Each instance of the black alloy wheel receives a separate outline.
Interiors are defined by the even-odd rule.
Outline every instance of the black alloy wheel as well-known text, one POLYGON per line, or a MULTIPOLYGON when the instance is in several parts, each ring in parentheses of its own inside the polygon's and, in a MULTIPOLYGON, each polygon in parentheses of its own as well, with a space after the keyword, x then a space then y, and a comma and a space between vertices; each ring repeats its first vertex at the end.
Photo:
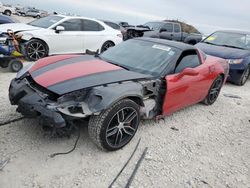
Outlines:
POLYGON ((118 148, 128 142, 134 135, 137 129, 138 123, 138 114, 136 110, 132 108, 128 107, 125 107, 119 111, 114 115, 110 121, 108 126, 106 130, 106 139, 107 143, 113 147, 118 147, 118 148))
POLYGON ((138 128, 140 121, 139 105, 128 99, 124 99, 116 103, 106 110, 105 110, 99 115, 95 115, 90 118, 88 129, 91 139, 101 148, 110 151, 114 151, 119 149, 127 145, 134 136, 138 128))
POLYGON ((47 56, 48 54, 48 49, 45 43, 40 40, 36 39, 31 39, 33 40, 28 41, 26 45, 26 54, 28 59, 32 61, 35 61, 42 58, 47 56))

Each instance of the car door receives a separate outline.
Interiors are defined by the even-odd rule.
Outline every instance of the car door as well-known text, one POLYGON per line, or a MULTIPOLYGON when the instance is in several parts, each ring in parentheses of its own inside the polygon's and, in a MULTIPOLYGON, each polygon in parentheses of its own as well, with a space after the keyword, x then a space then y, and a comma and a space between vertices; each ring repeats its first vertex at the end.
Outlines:
POLYGON ((58 26, 62 26, 66 30, 62 31, 56 32, 56 26, 53 31, 52 29, 48 36, 49 40, 50 51, 52 51, 54 55, 55 54, 74 53, 82 53, 84 52, 83 45, 84 37, 82 19, 77 19, 73 18, 65 21, 57 25, 58 26))
POLYGON ((209 73, 206 65, 201 61, 199 53, 195 51, 188 51, 183 53, 178 62, 175 69, 174 74, 168 75, 165 78, 167 86, 166 85, 167 90, 165 96, 163 106, 163 114, 166 115, 173 113, 175 111, 185 107, 202 101, 205 97, 208 91, 209 86, 208 85, 207 78, 209 73))
POLYGON ((173 40, 173 23, 166 23, 160 28, 159 33, 159 37, 162 39, 173 40))
POLYGON ((101 47, 105 41, 105 29, 102 25, 97 22, 93 20, 84 19, 83 22, 83 30, 84 40, 83 44, 84 46, 83 48, 85 52, 87 49, 91 51, 97 51, 99 48, 99 51, 101 47))
POLYGON ((182 40, 182 37, 181 28, 180 24, 174 24, 174 25, 173 40, 180 41, 182 40))

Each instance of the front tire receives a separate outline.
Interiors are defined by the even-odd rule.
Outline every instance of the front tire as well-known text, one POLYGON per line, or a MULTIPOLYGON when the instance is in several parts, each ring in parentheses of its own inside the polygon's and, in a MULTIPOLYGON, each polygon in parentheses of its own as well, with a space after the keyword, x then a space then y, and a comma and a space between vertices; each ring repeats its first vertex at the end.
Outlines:
POLYGON ((6 16, 11 16, 11 11, 9 10, 5 10, 3 14, 8 15, 6 16))
POLYGON ((114 151, 120 149, 129 143, 134 136, 138 128, 140 122, 140 118, 139 107, 136 103, 131 100, 127 99, 123 99, 112 106, 106 110, 105 110, 99 115, 95 116, 95 115, 91 117, 89 122, 88 129, 89 134, 93 142, 98 146, 103 149, 110 151, 114 151))
POLYGON ((37 60, 45 57, 48 56, 48 49, 47 44, 42 41, 38 39, 32 39, 26 43, 25 50, 27 58, 31 61, 35 61, 37 60))
POLYGON ((250 64, 245 71, 244 71, 240 80, 238 84, 238 85, 243 86, 247 81, 250 75, 250 64))
POLYGON ((223 76, 221 75, 217 77, 214 81, 212 85, 209 90, 208 94, 203 102, 203 103, 207 105, 211 105, 216 101, 218 97, 223 84, 223 76))

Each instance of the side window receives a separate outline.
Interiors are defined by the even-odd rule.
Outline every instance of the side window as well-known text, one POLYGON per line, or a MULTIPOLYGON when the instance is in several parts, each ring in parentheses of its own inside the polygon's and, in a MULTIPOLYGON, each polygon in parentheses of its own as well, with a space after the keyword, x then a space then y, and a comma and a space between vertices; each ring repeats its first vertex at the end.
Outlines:
POLYGON ((180 25, 178 24, 174 24, 174 32, 177 33, 181 32, 180 27, 180 25))
POLYGON ((113 29, 120 30, 120 26, 114 23, 110 22, 104 22, 109 26, 113 28, 113 29))
POLYGON ((104 27, 98 23, 94 21, 90 20, 84 20, 83 29, 85 31, 100 31, 104 30, 104 27))
POLYGON ((246 47, 248 47, 249 49, 250 45, 250 35, 247 35, 246 38, 246 47))
POLYGON ((166 29, 168 33, 169 32, 173 32, 173 24, 171 23, 167 23, 163 25, 162 28, 162 29, 166 29))
POLYGON ((69 20, 68 20, 60 24, 61 27, 62 25, 65 29, 65 31, 81 31, 82 29, 82 21, 79 19, 71 19, 69 20))
POLYGON ((200 63, 201 65, 200 60, 197 54, 188 54, 190 55, 185 55, 181 60, 175 70, 175 73, 179 73, 183 71, 186 68, 194 68, 200 65, 200 63))

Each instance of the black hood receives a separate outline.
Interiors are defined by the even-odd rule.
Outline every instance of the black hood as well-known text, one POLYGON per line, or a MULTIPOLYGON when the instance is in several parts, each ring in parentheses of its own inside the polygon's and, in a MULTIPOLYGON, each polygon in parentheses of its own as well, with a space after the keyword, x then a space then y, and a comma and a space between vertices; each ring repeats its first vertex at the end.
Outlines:
POLYGON ((203 43, 202 42, 195 45, 195 46, 200 49, 205 53, 209 55, 210 55, 226 59, 243 59, 249 56, 250 56, 250 50, 246 50, 233 48, 227 47, 219 46, 203 43))
POLYGON ((122 69, 118 69, 120 70, 116 70, 99 73, 81 77, 70 80, 65 81, 48 87, 49 90, 60 95, 74 91, 81 90, 79 89, 89 88, 97 86, 115 83, 126 81, 135 81, 150 78, 152 78, 152 76, 138 73, 136 72, 129 71, 122 69))

